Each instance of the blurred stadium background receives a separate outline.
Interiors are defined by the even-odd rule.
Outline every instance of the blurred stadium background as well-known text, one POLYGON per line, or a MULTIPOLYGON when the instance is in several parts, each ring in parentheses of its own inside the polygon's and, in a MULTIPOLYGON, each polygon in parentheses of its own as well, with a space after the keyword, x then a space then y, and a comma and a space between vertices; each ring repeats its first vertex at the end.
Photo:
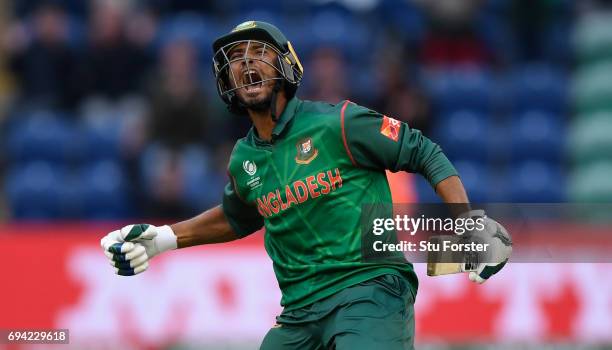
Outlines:
MULTIPOLYGON (((166 222, 186 218, 218 203, 226 180, 226 163, 234 142, 248 131, 249 120, 229 115, 216 93, 211 67, 211 42, 244 20, 257 19, 274 23, 288 36, 305 66, 305 78, 297 96, 337 103, 346 98, 407 122, 441 144, 458 169, 473 202, 612 202, 612 2, 591 0, 311 0, 297 1, 245 0, 55 1, 5 0, 0 3, 0 258, 3 268, 0 328, 31 327, 71 328, 74 348, 170 348, 255 349, 278 313, 279 293, 259 235, 227 245, 191 249, 157 258, 149 272, 132 280, 114 277, 96 243, 106 231, 130 221, 166 222)), ((459 276, 423 278, 417 301, 417 345, 423 349, 612 348, 612 306, 612 275, 607 264, 515 264, 504 270, 494 283, 476 288, 459 276)), ((401 175, 393 180, 396 198, 406 201, 436 202, 430 187, 421 178, 401 175)))

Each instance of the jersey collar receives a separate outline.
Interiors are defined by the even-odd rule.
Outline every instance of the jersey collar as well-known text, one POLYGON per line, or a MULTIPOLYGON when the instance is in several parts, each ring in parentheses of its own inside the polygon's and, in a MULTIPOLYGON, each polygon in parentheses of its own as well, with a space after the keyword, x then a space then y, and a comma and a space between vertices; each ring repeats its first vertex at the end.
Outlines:
MULTIPOLYGON (((301 101, 297 97, 293 97, 288 101, 275 126, 272 132, 272 143, 279 138, 296 113, 298 107, 301 101)), ((259 138, 253 125, 249 133, 254 144, 260 146, 264 146, 272 144, 259 138)))
POLYGON ((286 127, 286 126, 293 118, 297 109, 298 104, 299 100, 295 96, 288 101, 286 106, 278 120, 272 132, 273 140, 279 137, 282 133, 286 127))

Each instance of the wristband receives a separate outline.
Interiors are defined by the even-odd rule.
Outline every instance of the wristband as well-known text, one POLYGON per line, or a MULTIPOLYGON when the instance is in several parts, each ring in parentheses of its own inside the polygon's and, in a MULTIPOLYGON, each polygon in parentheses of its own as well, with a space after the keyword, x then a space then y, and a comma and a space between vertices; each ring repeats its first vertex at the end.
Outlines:
POLYGON ((160 252, 164 252, 170 250, 177 249, 177 238, 172 229, 169 225, 165 225, 157 228, 157 235, 155 239, 157 247, 160 252))

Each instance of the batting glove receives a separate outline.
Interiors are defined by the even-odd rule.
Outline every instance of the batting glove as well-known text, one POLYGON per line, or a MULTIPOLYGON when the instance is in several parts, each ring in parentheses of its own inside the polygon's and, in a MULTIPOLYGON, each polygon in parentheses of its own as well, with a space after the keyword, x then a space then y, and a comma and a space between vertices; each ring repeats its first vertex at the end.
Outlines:
POLYGON ((485 220, 483 230, 475 230, 469 233, 470 238, 479 242, 489 244, 486 253, 477 257, 478 261, 464 264, 463 270, 469 273, 468 278, 475 283, 482 284, 493 275, 499 272, 506 264, 512 252, 512 241, 510 235, 504 227, 496 221, 486 216, 483 210, 473 210, 460 216, 463 217, 470 217, 475 219, 482 218, 485 220))
POLYGON ((157 227, 153 225, 145 224, 138 224, 134 225, 128 225, 120 229, 111 232, 101 239, 101 246, 110 263, 115 269, 116 274, 124 276, 130 276, 138 274, 145 271, 149 265, 149 260, 155 256, 165 251, 177 248, 177 237, 169 226, 165 226, 157 227))

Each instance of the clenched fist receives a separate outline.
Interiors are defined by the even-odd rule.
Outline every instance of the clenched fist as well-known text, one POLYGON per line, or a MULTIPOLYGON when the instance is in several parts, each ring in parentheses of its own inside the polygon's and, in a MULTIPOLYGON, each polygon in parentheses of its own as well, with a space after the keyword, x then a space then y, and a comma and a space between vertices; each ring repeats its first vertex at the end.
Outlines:
POLYGON ((175 235, 170 226, 165 226, 157 227, 153 225, 145 224, 137 224, 135 225, 128 225, 120 229, 111 232, 101 239, 101 246, 110 263, 115 269, 116 274, 124 276, 130 276, 138 274, 144 271, 148 268, 150 259, 159 254, 165 251, 177 248, 177 240, 175 235))

